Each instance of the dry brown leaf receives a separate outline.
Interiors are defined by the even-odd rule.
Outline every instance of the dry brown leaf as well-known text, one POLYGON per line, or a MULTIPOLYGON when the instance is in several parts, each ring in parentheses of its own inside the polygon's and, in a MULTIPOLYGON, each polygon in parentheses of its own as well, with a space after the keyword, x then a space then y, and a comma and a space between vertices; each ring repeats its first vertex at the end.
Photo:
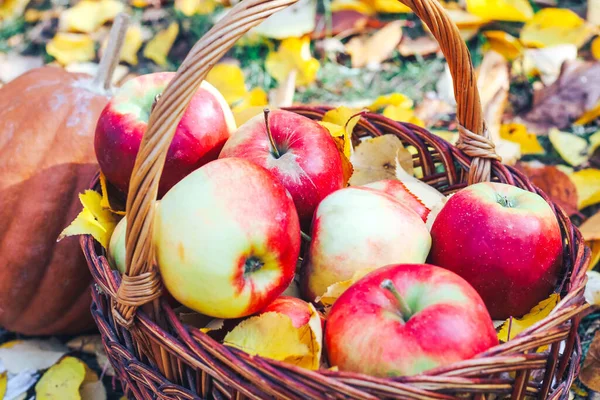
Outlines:
POLYGON ((565 210, 570 216, 578 211, 578 201, 577 190, 574 184, 571 180, 568 175, 553 166, 544 165, 537 161, 527 163, 521 162, 517 163, 516 168, 522 172, 538 187, 543 191, 557 204, 565 210))
POLYGON ((416 38, 412 38, 406 35, 402 39, 398 47, 399 53, 404 57, 406 57, 418 55, 423 56, 435 53, 440 51, 439 43, 428 33, 425 34, 416 38))
POLYGON ((595 334, 583 364, 579 377, 582 383, 590 389, 596 391, 600 391, 600 331, 597 331, 595 334))
POLYGON ((346 51, 351 57, 351 61, 352 67, 378 66, 392 55, 402 36, 402 21, 395 21, 388 24, 370 37, 355 37, 348 42, 345 47, 346 51))
POLYGON ((436 125, 441 119, 446 117, 451 114, 455 113, 455 107, 440 99, 433 97, 426 97, 414 108, 415 116, 424 122, 426 127, 430 127, 436 125))
POLYGON ((600 211, 585 221, 579 228, 580 231, 586 241, 591 241, 600 240, 600 211))
POLYGON ((553 46, 539 49, 526 49, 523 56, 523 72, 530 76, 539 76, 543 83, 547 86, 553 84, 560 75, 562 65, 566 62, 575 60, 577 57, 577 46, 570 44, 561 44, 553 46))
POLYGON ((552 85, 535 92, 533 106, 529 112, 522 116, 523 120, 528 126, 529 130, 541 133, 547 133, 549 129, 556 127, 560 129, 566 128, 586 110, 593 108, 600 99, 600 85, 592 84, 591 83, 600 81, 600 62, 592 62, 574 61, 563 64, 560 76, 552 85))
POLYGON ((327 29, 328 29, 326 20, 323 15, 318 15, 316 21, 316 28, 311 34, 311 39, 321 39, 330 36, 337 37, 341 36, 344 37, 351 34, 361 33, 370 28, 380 29, 384 24, 375 18, 360 12, 360 11, 348 9, 348 10, 333 11, 331 19, 331 32, 328 33, 327 29))

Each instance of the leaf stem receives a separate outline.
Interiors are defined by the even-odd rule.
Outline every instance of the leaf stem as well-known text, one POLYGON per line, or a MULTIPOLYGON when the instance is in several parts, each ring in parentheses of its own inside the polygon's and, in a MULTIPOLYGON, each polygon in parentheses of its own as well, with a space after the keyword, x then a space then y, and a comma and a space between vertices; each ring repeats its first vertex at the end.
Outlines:
POLYGON ((265 107, 264 112, 264 116, 267 135, 270 142, 271 147, 273 155, 276 157, 274 158, 280 158, 281 156, 278 149, 275 144, 275 142, 270 129, 269 121, 269 117, 270 109, 265 107))
POLYGON ((412 315, 412 311, 404 299, 400 294, 394 284, 390 279, 386 279, 381 282, 380 287, 388 291, 392 294, 396 301, 403 321, 404 322, 408 321, 412 315))

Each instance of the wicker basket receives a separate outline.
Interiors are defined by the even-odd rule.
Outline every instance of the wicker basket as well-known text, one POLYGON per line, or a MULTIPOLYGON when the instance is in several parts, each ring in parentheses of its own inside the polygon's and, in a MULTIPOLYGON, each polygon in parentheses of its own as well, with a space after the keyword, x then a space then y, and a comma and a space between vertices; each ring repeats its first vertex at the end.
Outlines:
MULTIPOLYGON (((392 134, 418 149, 413 162, 422 168, 424 181, 447 194, 462 188, 470 183, 492 179, 539 193, 553 207, 561 228, 564 242, 563 275, 557 290, 562 299, 550 315, 507 343, 496 346, 472 359, 435 369, 416 376, 386 379, 330 370, 310 371, 287 364, 252 356, 219 343, 196 328, 185 326, 161 295, 162 288, 153 257, 151 237, 154 206, 160 174, 176 126, 191 97, 210 69, 245 32, 275 12, 292 4, 297 0, 244 0, 236 6, 193 48, 153 111, 136 162, 127 199, 128 230, 126 235, 127 273, 121 276, 110 268, 102 248, 89 236, 82 237, 81 243, 95 282, 92 311, 101 333, 110 360, 130 396, 141 399, 187 399, 204 398, 227 399, 289 399, 386 398, 407 399, 506 398, 519 399, 529 396, 542 399, 566 398, 570 386, 578 371, 581 352, 577 331, 580 314, 587 306, 583 297, 589 253, 579 233, 566 214, 516 170, 500 163, 486 132, 469 53, 456 28, 436 0, 402 0, 425 22, 439 42, 453 76, 461 143, 455 147, 418 126, 396 122, 376 114, 363 114, 354 132, 355 136, 392 134), (548 346, 546 351, 536 352, 542 346, 548 346)), ((320 119, 328 108, 298 107, 291 110, 314 119, 320 119)))

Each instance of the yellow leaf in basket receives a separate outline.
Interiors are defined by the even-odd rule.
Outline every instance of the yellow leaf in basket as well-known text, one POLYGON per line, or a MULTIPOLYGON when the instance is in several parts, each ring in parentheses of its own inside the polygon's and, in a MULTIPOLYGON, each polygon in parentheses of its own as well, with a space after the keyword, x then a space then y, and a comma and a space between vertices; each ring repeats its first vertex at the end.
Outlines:
POLYGON ((79 387, 83 383, 86 373, 86 366, 82 361, 74 357, 67 356, 58 363, 47 370, 35 387, 36 397, 37 400, 80 400, 79 387))
POLYGON ((242 99, 232 106, 232 110, 234 113, 243 111, 243 110, 254 107, 259 107, 263 108, 268 105, 268 97, 266 92, 260 87, 256 87, 245 94, 242 99))
POLYGON ((301 38, 292 37, 282 40, 277 51, 269 53, 265 62, 265 67, 268 73, 276 79, 280 84, 286 81, 292 71, 296 71, 296 86, 305 86, 315 81, 320 65, 318 60, 312 57, 310 50, 310 36, 305 36, 301 38))
POLYGON ((103 209, 108 210, 113 213, 119 215, 123 216, 126 214, 125 211, 121 211, 113 210, 110 204, 107 186, 107 182, 105 177, 103 173, 100 173, 99 179, 101 187, 101 199, 100 204, 103 209))
POLYGON ((543 147, 540 144, 536 135, 528 132, 525 125, 517 123, 510 123, 506 124, 503 124, 500 129, 500 138, 519 144, 521 149, 521 154, 525 155, 528 154, 542 154, 545 152, 543 147))
POLYGON ((167 63, 167 56, 179 32, 179 25, 174 21, 168 28, 158 32, 153 39, 148 42, 145 47, 143 53, 144 57, 153 60, 158 66, 165 66, 167 63))
POLYGON ((500 21, 506 21, 525 22, 529 20, 533 17, 534 13, 529 1, 525 0, 466 0, 466 11, 474 15, 486 19, 500 21))
POLYGON ((311 324, 307 324, 298 328, 294 327, 290 318, 286 315, 274 312, 269 312, 244 320, 225 336, 224 344, 233 347, 240 349, 252 355, 257 355, 268 358, 290 363, 304 367, 314 369, 318 368, 318 361, 313 353, 318 347, 320 352, 320 344, 315 346, 311 324))
POLYGON ((541 320, 549 315, 560 299, 558 294, 554 293, 547 298, 543 300, 531 309, 531 311, 521 318, 510 318, 505 321, 498 333, 499 341, 506 342, 512 339, 520 333, 541 320))
POLYGON ((244 73, 238 65, 231 63, 219 63, 213 67, 207 75, 206 80, 216 88, 224 97, 227 102, 231 105, 241 100, 247 93, 245 82, 244 73))
POLYGON ((51 41, 46 44, 46 49, 47 53, 55 58, 61 65, 67 65, 76 62, 83 62, 92 60, 95 56, 95 44, 91 37, 85 34, 64 33, 58 32, 51 41))
POLYGON ((350 180, 350 185, 358 186, 385 179, 396 179, 396 166, 398 162, 409 174, 413 174, 413 167, 412 156, 396 135, 386 135, 364 140, 357 146, 350 160, 354 167, 354 173, 350 180))
POLYGON ((537 12, 532 19, 527 22, 523 28, 520 35, 521 42, 530 47, 547 47, 560 44, 572 44, 579 48, 595 33, 596 29, 571 10, 558 8, 546 8, 537 12))
POLYGON ((317 297, 314 301, 318 303, 319 302, 325 306, 331 306, 339 297, 345 291, 353 284, 359 280, 367 274, 373 270, 371 269, 362 269, 354 273, 351 279, 343 281, 337 282, 327 287, 326 292, 322 295, 317 297))
POLYGON ((124 4, 116 0, 102 0, 98 1, 86 0, 82 0, 72 7, 62 12, 60 16, 60 29, 68 31, 75 32, 90 33, 94 32, 105 23, 114 19, 116 15, 124 10, 124 4))
POLYGON ((69 226, 63 230, 58 239, 60 240, 68 236, 77 235, 90 234, 105 248, 107 248, 112 233, 117 223, 117 218, 108 210, 104 209, 101 205, 101 195, 93 190, 88 190, 83 194, 78 195, 83 206, 83 210, 69 226))
POLYGON ((355 127, 361 116, 357 111, 344 106, 340 106, 325 113, 320 124, 326 128, 334 138, 340 139, 342 140, 343 154, 349 159, 352 154, 352 135, 355 127))
POLYGON ((577 166, 586 162, 589 158, 588 149, 588 142, 584 139, 576 135, 566 132, 562 132, 555 128, 552 128, 549 133, 549 140, 562 159, 573 166, 577 166))
POLYGON ((503 31, 487 31, 483 33, 487 40, 490 49, 504 56, 508 60, 512 60, 521 55, 523 48, 519 40, 513 36, 503 31))
POLYGON ((4 399, 7 387, 7 371, 3 371, 5 372, 0 373, 0 399, 4 399))
POLYGON ((575 172, 569 176, 575 185, 577 190, 578 200, 578 208, 581 209, 600 202, 600 170, 598 169, 588 168, 575 172))

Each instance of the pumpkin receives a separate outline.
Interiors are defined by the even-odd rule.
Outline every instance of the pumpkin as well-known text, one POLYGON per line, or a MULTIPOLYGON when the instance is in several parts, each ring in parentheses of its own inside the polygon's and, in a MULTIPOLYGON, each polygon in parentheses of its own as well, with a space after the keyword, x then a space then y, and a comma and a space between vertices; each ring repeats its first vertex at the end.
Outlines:
MULTIPOLYGON (((57 239, 63 228, 73 220, 82 209, 77 195, 87 188, 98 169, 93 144, 96 121, 109 99, 107 90, 114 65, 113 60, 120 50, 122 39, 117 47, 104 56, 112 59, 101 61, 101 67, 96 79, 87 75, 70 73, 60 68, 45 67, 29 71, 0 88, 0 326, 12 331, 30 335, 73 334, 91 329, 94 325, 89 309, 91 301, 90 290, 91 277, 77 238, 67 238, 57 243, 57 239)), ((123 27, 122 21, 117 31, 122 35, 123 27)))

